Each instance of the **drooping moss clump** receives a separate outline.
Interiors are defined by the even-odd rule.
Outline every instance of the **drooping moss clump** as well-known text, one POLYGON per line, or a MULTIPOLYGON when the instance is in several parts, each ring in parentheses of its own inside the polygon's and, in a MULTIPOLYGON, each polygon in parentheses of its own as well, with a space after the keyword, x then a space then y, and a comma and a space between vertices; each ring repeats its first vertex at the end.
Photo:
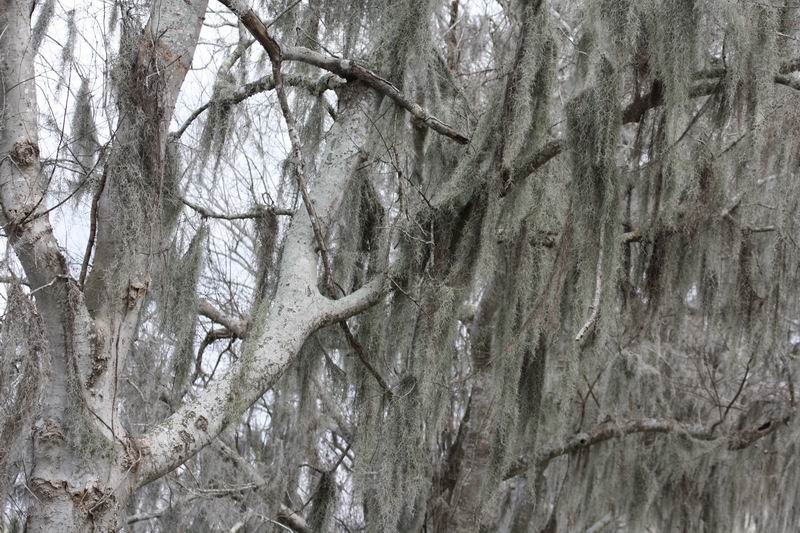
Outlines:
MULTIPOLYGON (((282 42, 350 59, 380 75, 425 109, 471 138, 465 148, 434 132, 386 98, 373 108, 358 109, 369 131, 337 214, 324 222, 336 295, 328 293, 320 263, 320 288, 329 298, 351 293, 390 268, 387 297, 347 322, 355 343, 335 324, 316 331, 269 393, 248 409, 237 381, 227 407, 231 428, 224 437, 270 481, 265 487, 246 488, 240 470, 206 451, 174 476, 208 489, 238 485, 216 516, 193 501, 170 511, 163 524, 212 529, 279 516, 285 505, 320 530, 415 531, 424 529, 587 530, 594 526, 632 530, 791 530, 798 525, 794 429, 792 424, 798 327, 798 224, 795 78, 792 6, 722 1, 672 0, 505 3, 484 13, 471 3, 410 0, 398 3, 315 1, 261 5, 261 12, 280 18, 268 28, 282 42), (546 452, 599 429, 609 429, 609 438, 540 461, 546 452), (627 431, 632 421, 676 424, 662 431, 627 431)), ((202 199, 241 198, 256 220, 208 221, 215 244, 234 240, 226 252, 203 258, 204 229, 188 245, 136 252, 167 255, 158 295, 145 311, 157 313, 157 335, 137 340, 133 366, 154 382, 126 387, 126 408, 142 410, 130 419, 145 427, 173 407, 144 400, 187 392, 195 346, 198 275, 205 266, 226 282, 211 286, 226 313, 254 317, 246 336, 258 339, 281 278, 281 246, 289 219, 266 212, 265 204, 302 209, 294 176, 297 160, 275 163, 273 120, 273 95, 262 95, 243 112, 223 102, 241 85, 270 67, 254 48, 215 80, 198 148, 167 143, 164 175, 151 172, 161 157, 141 138, 119 139, 132 148, 106 167, 126 177, 108 194, 113 206, 137 212, 120 226, 119 238, 135 248, 145 230, 132 222, 150 214, 171 229, 180 222, 182 184, 195 179, 202 199), (181 152, 187 161, 212 162, 218 181, 201 179, 210 169, 179 164, 181 152), (142 201, 155 189, 162 193, 157 207, 142 201)), ((289 89, 291 106, 296 111, 311 190, 327 178, 320 153, 337 133, 336 93, 289 89)), ((196 386, 238 364, 250 371, 254 346, 202 318, 210 344, 196 386)), ((125 116, 145 133, 159 131, 142 117, 123 75, 117 91, 135 112, 125 116)), ((140 496, 141 508, 182 489, 168 480, 140 496)), ((286 73, 321 74, 314 66, 285 62, 286 73)), ((124 49, 119 64, 128 66, 132 50, 124 49)))

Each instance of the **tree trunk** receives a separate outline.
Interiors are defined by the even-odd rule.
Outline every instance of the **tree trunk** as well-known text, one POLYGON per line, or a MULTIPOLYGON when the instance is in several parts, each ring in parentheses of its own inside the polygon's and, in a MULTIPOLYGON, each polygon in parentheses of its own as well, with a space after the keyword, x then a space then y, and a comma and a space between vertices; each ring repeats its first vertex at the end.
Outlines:
POLYGON ((83 486, 77 486, 67 480, 59 483, 38 478, 33 478, 31 485, 36 500, 30 511, 26 529, 30 533, 51 533, 56 531, 67 533, 82 533, 88 531, 117 531, 124 512, 125 505, 130 494, 126 482, 123 478, 118 485, 106 484, 94 484, 90 482, 83 486))
MULTIPOLYGON (((31 454, 33 459, 28 485, 34 497, 28 516, 28 532, 115 531, 133 486, 137 455, 125 431, 115 422, 117 377, 134 336, 139 309, 148 285, 143 282, 151 267, 151 256, 140 253, 155 246, 149 233, 131 249, 128 242, 118 241, 120 211, 106 213, 97 245, 103 249, 93 280, 94 294, 103 294, 88 306, 57 243, 49 221, 39 157, 34 55, 31 39, 32 2, 24 0, 3 0, 0 6, 1 45, 0 74, 6 88, 0 133, 0 195, 8 236, 23 267, 43 323, 42 337, 46 342, 41 407, 33 425, 31 454), (125 256, 137 256, 126 280, 106 275, 104 257, 124 260, 125 256)), ((155 184, 163 171, 166 130, 184 76, 189 68, 208 0, 157 1, 141 40, 130 78, 133 108, 153 129, 141 131, 137 122, 123 117, 118 129, 118 140, 138 139, 143 147, 140 166, 150 171, 155 184)), ((130 158, 131 146, 122 141, 115 144, 109 160, 130 158)), ((153 186, 144 190, 143 202, 154 202, 162 192, 153 186)), ((123 174, 107 176, 107 191, 129 177, 123 174)), ((136 222, 145 227, 152 222, 144 211, 136 222)))

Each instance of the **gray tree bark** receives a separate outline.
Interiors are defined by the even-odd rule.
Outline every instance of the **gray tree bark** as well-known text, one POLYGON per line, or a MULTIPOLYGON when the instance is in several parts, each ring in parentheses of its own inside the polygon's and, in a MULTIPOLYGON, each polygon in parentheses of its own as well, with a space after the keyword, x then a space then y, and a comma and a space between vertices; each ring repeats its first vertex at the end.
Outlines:
MULTIPOLYGON (((134 438, 119 423, 116 415, 118 378, 136 334, 141 307, 158 264, 153 260, 169 233, 169 184, 164 172, 168 126, 183 79, 188 71, 208 1, 171 0, 155 3, 146 28, 135 49, 120 104, 122 112, 98 201, 96 251, 93 266, 83 291, 73 278, 50 226, 41 178, 37 134, 35 76, 30 38, 31 2, 6 0, 0 18, 0 26, 5 28, 0 75, 11 89, 6 94, 0 150, 2 155, 0 198, 13 245, 23 265, 45 325, 50 369, 44 386, 48 393, 34 427, 33 454, 35 462, 30 482, 36 501, 29 514, 28 531, 57 531, 116 530, 127 501, 134 489, 166 474, 206 446, 277 380, 310 333, 323 325, 338 321, 371 306, 383 293, 382 277, 336 302, 323 297, 317 289, 317 258, 312 224, 307 214, 296 216, 287 237, 281 264, 282 279, 273 306, 265 305, 255 313, 245 356, 231 371, 148 434, 134 438)), ((320 219, 329 223, 338 207, 347 184, 361 158, 360 148, 368 133, 359 111, 375 107, 375 96, 366 85, 356 83, 339 91, 341 117, 330 133, 312 198, 320 219)))
POLYGON ((42 409, 34 422, 32 447, 33 463, 29 484, 35 498, 29 514, 28 532, 59 531, 116 530, 124 507, 135 483, 136 459, 126 432, 115 419, 117 378, 134 338, 140 309, 153 266, 153 254, 143 253, 158 246, 158 218, 148 217, 147 211, 119 211, 110 198, 115 188, 128 181, 131 164, 148 171, 140 202, 158 202, 166 141, 166 130, 182 81, 190 65, 208 0, 156 2, 146 29, 140 39, 125 90, 128 97, 112 151, 99 212, 101 220, 96 260, 86 297, 72 276, 50 226, 39 157, 34 55, 31 40, 32 1, 5 0, 0 11, 0 25, 3 29, 0 74, 6 88, 0 140, 0 201, 12 245, 23 266, 44 325, 49 370, 44 377, 42 409), (119 239, 122 213, 129 217, 126 223, 147 228, 136 243, 119 239), (111 275, 111 264, 131 264, 124 277, 111 275), (130 160, 131 147, 144 146, 140 160, 130 160))

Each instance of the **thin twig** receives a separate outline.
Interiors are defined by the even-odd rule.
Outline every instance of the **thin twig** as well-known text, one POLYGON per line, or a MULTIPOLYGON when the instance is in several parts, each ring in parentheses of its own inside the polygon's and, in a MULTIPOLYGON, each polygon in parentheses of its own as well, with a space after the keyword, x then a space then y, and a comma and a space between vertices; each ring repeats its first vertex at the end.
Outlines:
POLYGON ((88 270, 88 267, 94 245, 96 240, 99 202, 106 185, 108 171, 106 166, 103 173, 98 187, 93 196, 90 212, 90 232, 83 258, 81 269, 78 282, 80 288, 83 289, 88 270))
POLYGON ((41 290, 52 286, 60 279, 69 279, 69 277, 67 276, 59 275, 54 278, 49 282, 32 290, 28 295, 32 295, 41 290))
MULTIPOLYGON (((189 116, 177 130, 169 134, 171 141, 180 138, 194 121, 212 106, 229 106, 238 104, 254 96, 275 89, 272 75, 266 75, 257 80, 247 83, 229 96, 215 100, 210 100, 199 107, 193 112, 189 116)), ((320 80, 314 80, 305 76, 293 75, 285 77, 285 83, 291 86, 304 88, 316 96, 321 96, 324 91, 335 88, 344 83, 344 80, 326 73, 320 80)), ((336 114, 331 105, 325 100, 327 112, 335 119, 336 114)))
POLYGON ((751 365, 754 357, 754 353, 750 355, 750 356, 746 364, 743 377, 739 384, 737 391, 731 400, 727 405, 719 420, 712 425, 709 429, 709 433, 713 433, 718 426, 724 422, 732 407, 737 401, 744 389, 744 387, 748 378, 751 365))

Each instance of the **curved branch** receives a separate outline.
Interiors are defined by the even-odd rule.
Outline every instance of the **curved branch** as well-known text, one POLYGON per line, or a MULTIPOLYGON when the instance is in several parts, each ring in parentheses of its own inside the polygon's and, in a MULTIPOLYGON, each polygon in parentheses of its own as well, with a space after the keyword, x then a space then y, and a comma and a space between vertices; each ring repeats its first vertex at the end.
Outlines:
POLYGON ((729 450, 734 451, 743 450, 791 421, 791 413, 780 417, 771 419, 757 428, 737 431, 716 437, 708 430, 699 424, 686 424, 674 419, 643 418, 618 421, 610 421, 599 424, 587 432, 581 432, 569 438, 562 444, 545 449, 536 454, 535 464, 531 465, 528 459, 524 458, 517 461, 505 472, 504 480, 524 474, 532 465, 539 472, 543 472, 552 460, 564 455, 569 455, 603 442, 633 434, 681 434, 697 440, 712 442, 718 442, 729 450))
MULTIPOLYGON (((258 94, 275 89, 273 75, 266 75, 256 80, 246 84, 229 96, 216 101, 210 100, 199 107, 190 115, 178 129, 169 135, 172 140, 180 138, 195 120, 213 105, 236 105, 249 98, 258 94)), ((341 79, 330 75, 323 76, 318 80, 314 80, 304 76, 296 75, 288 75, 283 78, 284 83, 290 86, 304 88, 318 96, 327 90, 337 88, 345 82, 341 79)), ((328 103, 327 108, 328 113, 335 119, 336 113, 332 106, 328 103)))
POLYGON ((297 61, 313 65, 338 75, 348 80, 357 80, 364 83, 381 94, 391 99, 424 125, 440 134, 448 137, 461 144, 469 143, 469 138, 434 116, 403 94, 394 84, 363 66, 352 60, 332 57, 324 55, 304 47, 292 47, 285 50, 282 58, 287 61, 297 61))
POLYGON ((312 65, 335 74, 347 80, 359 80, 379 93, 391 99, 423 124, 440 134, 448 137, 461 144, 466 144, 470 139, 432 115, 405 95, 389 81, 352 60, 323 55, 307 48, 298 46, 282 48, 269 34, 266 26, 253 10, 249 8, 239 0, 219 0, 222 4, 229 8, 265 49, 273 62, 296 61, 312 65))
POLYGON ((203 299, 198 302, 198 313, 212 321, 223 326, 229 330, 235 335, 240 338, 245 338, 247 335, 248 325, 248 321, 234 318, 224 315, 220 310, 213 306, 209 301, 203 299))

